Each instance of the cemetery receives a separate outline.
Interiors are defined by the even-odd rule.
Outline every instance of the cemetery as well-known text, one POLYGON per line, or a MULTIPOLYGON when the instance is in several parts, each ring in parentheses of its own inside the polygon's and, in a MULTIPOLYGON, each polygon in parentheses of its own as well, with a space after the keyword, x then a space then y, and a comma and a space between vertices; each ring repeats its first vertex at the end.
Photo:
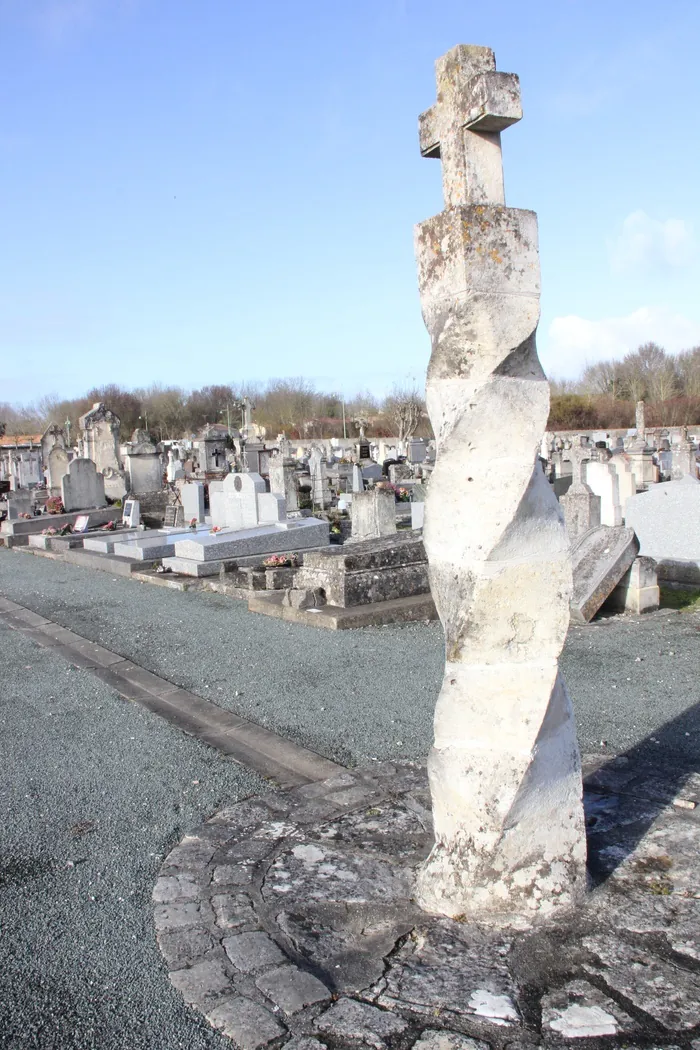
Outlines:
MULTIPOLYGON (((418 296, 430 348, 424 403, 397 395, 393 434, 364 412, 342 415, 342 438, 319 417, 273 436, 249 391, 197 427, 165 437, 143 419, 125 429, 115 403, 96 401, 72 423, 49 420, 41 433, 0 435, 0 649, 35 728, 71 755, 67 695, 100 730, 80 746, 124 789, 147 793, 186 768, 176 801, 157 794, 158 834, 133 807, 126 820, 106 787, 86 793, 109 817, 70 814, 70 847, 46 862, 1 861, 0 887, 74 875, 80 893, 120 944, 122 918, 142 889, 117 887, 119 845, 148 874, 148 930, 128 934, 137 953, 150 936, 151 966, 184 1017, 196 1019, 197 1045, 252 1050, 491 1050, 585 1047, 697 1050, 700 1046, 700 794, 697 633, 700 628, 700 424, 647 426, 647 403, 636 398, 634 426, 551 428, 551 390, 536 349, 541 290, 538 215, 506 204, 500 136, 523 119, 519 77, 499 70, 491 47, 458 44, 436 60, 436 101, 419 116, 419 156, 439 161, 444 207, 413 229, 418 296), (102 832, 116 837, 84 884, 80 869, 102 832)), ((68 794, 91 763, 72 758, 33 766, 24 799, 40 799, 39 780, 59 775, 68 794)), ((18 733, 17 754, 31 755, 34 742, 18 733)))

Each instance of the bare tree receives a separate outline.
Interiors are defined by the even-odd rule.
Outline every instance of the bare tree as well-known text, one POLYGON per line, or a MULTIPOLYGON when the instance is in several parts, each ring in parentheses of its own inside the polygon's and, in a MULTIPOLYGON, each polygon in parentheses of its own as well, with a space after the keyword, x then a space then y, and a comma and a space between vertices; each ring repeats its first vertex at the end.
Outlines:
POLYGON ((395 386, 391 395, 385 400, 384 409, 385 413, 390 416, 396 428, 398 440, 402 444, 409 440, 415 432, 425 411, 425 404, 417 388, 400 388, 395 386))

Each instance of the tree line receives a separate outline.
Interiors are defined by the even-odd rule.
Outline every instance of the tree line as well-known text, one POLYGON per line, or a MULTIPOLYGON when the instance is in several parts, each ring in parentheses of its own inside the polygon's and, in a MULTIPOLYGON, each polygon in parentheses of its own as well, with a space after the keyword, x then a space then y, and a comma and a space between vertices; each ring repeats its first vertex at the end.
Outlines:
POLYGON ((695 425, 700 423, 700 346, 672 355, 656 343, 647 342, 618 360, 605 360, 586 366, 577 381, 553 381, 551 407, 548 429, 598 429, 629 428, 635 425, 636 403, 642 399, 646 402, 645 419, 648 427, 695 425))
POLYGON ((0 402, 0 426, 4 423, 8 436, 41 433, 51 422, 63 427, 68 421, 72 442, 79 434, 78 419, 97 402, 102 402, 121 418, 121 440, 127 440, 136 428, 147 430, 156 441, 191 437, 208 424, 222 424, 238 431, 243 421, 242 401, 247 397, 254 406, 253 421, 265 428, 267 437, 273 439, 283 431, 290 439, 307 440, 320 437, 356 437, 360 429, 356 422, 363 421, 367 436, 408 438, 412 435, 428 437, 432 434, 422 395, 414 388, 396 386, 389 395, 379 398, 367 391, 346 400, 336 391, 318 391, 306 378, 273 379, 264 385, 210 385, 194 390, 154 385, 146 389, 127 389, 115 384, 93 388, 81 397, 68 400, 49 395, 33 404, 15 405, 0 402))
MULTIPOLYGON (((303 441, 321 437, 355 437, 359 431, 355 421, 364 419, 366 435, 377 437, 433 437, 422 394, 415 388, 398 386, 382 399, 366 390, 345 401, 338 391, 320 391, 304 378, 273 379, 264 385, 210 385, 193 390, 157 385, 132 391, 114 384, 92 389, 75 400, 48 396, 31 405, 0 404, 0 428, 4 422, 8 436, 42 432, 49 423, 70 424, 73 441, 78 435, 78 418, 101 400, 122 419, 122 439, 127 439, 136 428, 147 430, 156 441, 193 436, 207 424, 224 424, 238 430, 242 421, 241 402, 245 396, 256 406, 252 417, 273 440, 283 430, 289 438, 303 441)), ((553 381, 548 430, 633 428, 637 401, 645 400, 647 426, 679 426, 700 424, 700 346, 674 355, 649 341, 619 360, 606 360, 587 366, 578 380, 553 381)))

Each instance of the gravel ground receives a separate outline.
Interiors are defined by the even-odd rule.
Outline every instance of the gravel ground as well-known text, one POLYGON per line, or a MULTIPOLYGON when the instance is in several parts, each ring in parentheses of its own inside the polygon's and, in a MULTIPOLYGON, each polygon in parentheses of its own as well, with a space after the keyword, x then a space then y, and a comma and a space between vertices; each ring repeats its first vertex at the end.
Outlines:
MULTIPOLYGON (((150 899, 162 858, 182 836, 223 804, 261 791, 265 782, 137 706, 121 699, 87 671, 69 667, 61 658, 0 624, 0 727, 3 757, 0 766, 0 806, 4 817, 0 832, 0 1046, 16 1050, 27 1047, 56 1050, 225 1050, 231 1043, 211 1030, 171 986, 155 940, 150 899)), ((18 559, 3 558, 3 567, 22 569, 18 559)))
MULTIPOLYGON (((248 613, 246 603, 211 594, 179 592, 0 548, 0 593, 135 661, 183 687, 254 720, 333 759, 346 764, 363 764, 374 759, 424 757, 432 739, 432 717, 444 662, 440 623, 422 623, 340 632, 323 631, 248 613)), ((615 616, 569 632, 561 664, 576 712, 582 751, 616 753, 638 748, 693 763, 700 752, 699 659, 700 615, 665 610, 639 618, 615 616)))

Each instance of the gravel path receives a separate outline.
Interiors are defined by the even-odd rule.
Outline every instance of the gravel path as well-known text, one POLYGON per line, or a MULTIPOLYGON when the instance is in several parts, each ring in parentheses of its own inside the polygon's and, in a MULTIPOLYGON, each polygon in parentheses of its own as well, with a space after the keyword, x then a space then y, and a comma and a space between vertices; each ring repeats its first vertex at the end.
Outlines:
POLYGON ((179 839, 224 803, 264 790, 264 782, 146 711, 119 698, 89 672, 69 667, 63 659, 0 624, 0 727, 3 759, 0 765, 0 807, 4 817, 0 829, 0 1046, 57 1050, 230 1050, 230 1042, 212 1031, 171 986, 155 939, 150 898, 162 859, 179 839))
MULTIPOLYGON (((362 764, 375 759, 423 757, 432 738, 432 717, 444 662, 440 623, 422 623, 340 632, 323 631, 248 613, 246 603, 211 594, 179 592, 0 548, 0 593, 135 661, 183 687, 254 720, 343 764, 362 764)), ((667 750, 676 760, 693 761, 700 752, 699 679, 700 615, 665 611, 639 618, 619 616, 570 630, 561 664, 575 708, 583 752, 621 752, 633 747, 667 750)))

